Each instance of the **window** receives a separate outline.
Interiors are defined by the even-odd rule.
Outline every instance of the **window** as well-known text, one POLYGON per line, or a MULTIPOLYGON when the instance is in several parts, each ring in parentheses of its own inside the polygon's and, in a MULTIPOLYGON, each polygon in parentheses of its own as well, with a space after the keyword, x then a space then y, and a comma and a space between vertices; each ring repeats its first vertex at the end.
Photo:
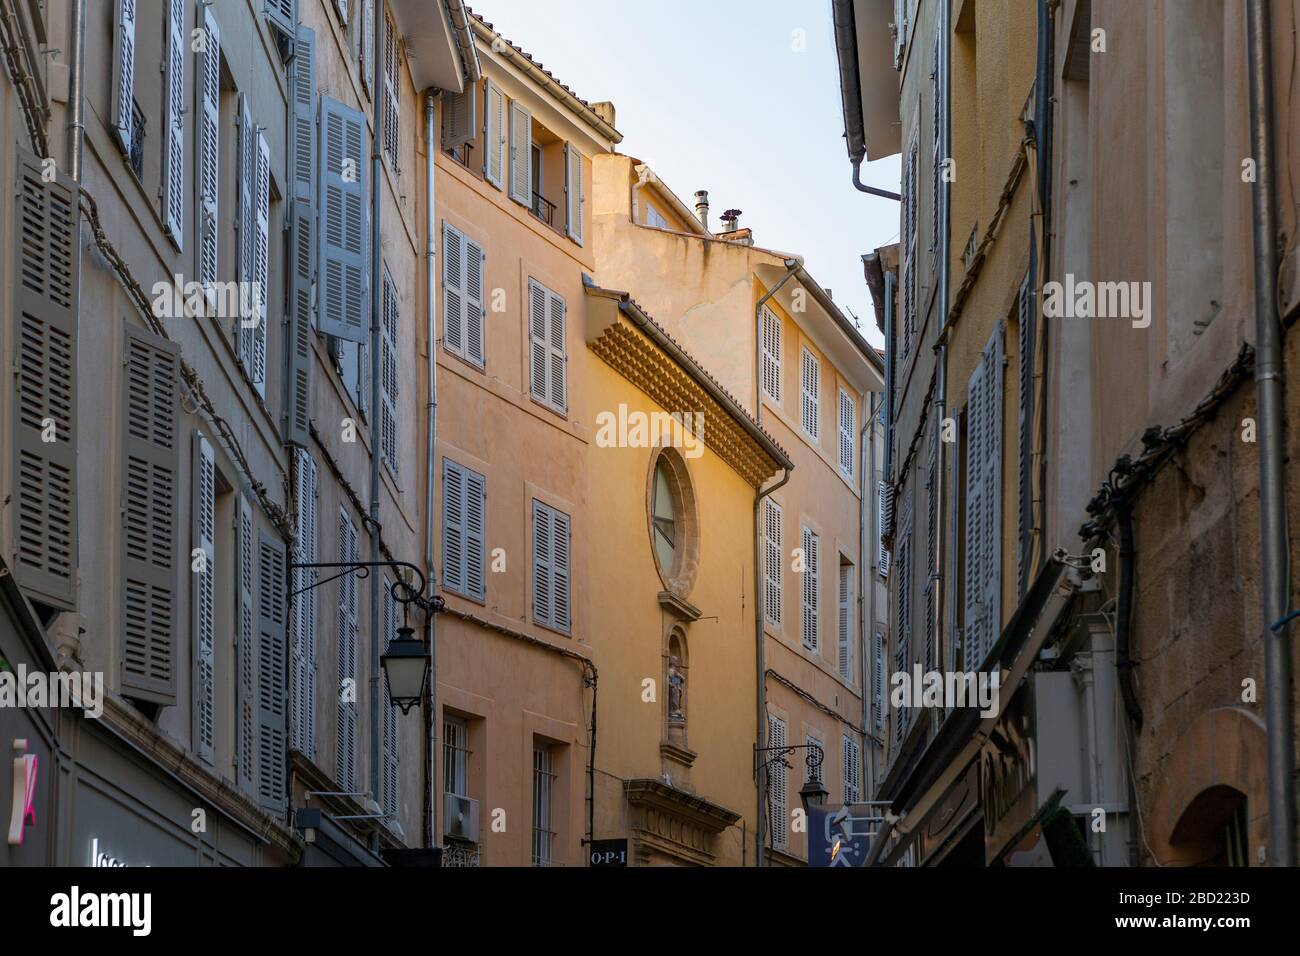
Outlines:
MULTIPOLYGON (((341 790, 350 792, 356 789, 356 733, 357 711, 356 653, 359 624, 357 579, 355 575, 345 575, 339 579, 337 662, 338 685, 336 691, 338 706, 336 726, 336 782, 341 790)), ((357 530, 346 510, 342 509, 339 516, 339 562, 348 565, 358 560, 358 539, 357 530)))
POLYGON ((533 750, 533 818, 532 841, 532 865, 542 867, 551 865, 555 834, 552 817, 552 801, 555 777, 553 754, 551 747, 534 743, 533 750))
POLYGON ((779 404, 781 399, 781 359, 782 355, 781 332, 781 322, 777 315, 765 307, 763 314, 762 350, 763 354, 762 373, 762 391, 779 404))
POLYGON ((838 395, 839 445, 839 466, 842 473, 849 478, 853 478, 856 443, 856 411, 854 399, 845 390, 840 389, 838 395))
POLYGON ((386 264, 383 273, 383 301, 381 355, 381 405, 378 416, 381 456, 395 479, 399 475, 397 424, 399 381, 398 349, 400 324, 400 305, 396 288, 386 264))
POLYGON ((646 225, 658 229, 670 229, 668 220, 662 215, 656 207, 648 202, 645 203, 646 212, 646 225))
POLYGON ((844 787, 843 802, 845 806, 858 803, 860 799, 860 788, 861 770, 860 747, 857 741, 844 734, 843 739, 843 775, 844 787))
POLYGON ((383 133, 384 150, 395 174, 400 174, 400 117, 399 104, 400 78, 399 37, 390 10, 385 9, 385 18, 383 61, 384 74, 383 133))
MULTIPOLYGON (((773 848, 784 851, 788 845, 788 766, 784 760, 776 759, 768 763, 768 800, 770 843, 773 848)), ((787 740, 786 725, 784 720, 772 715, 768 715, 768 739, 767 744, 769 748, 785 748, 787 740)))
POLYGON ((891 486, 886 480, 879 480, 878 485, 877 508, 878 551, 878 566, 879 574, 883 577, 888 577, 890 565, 890 553, 884 542, 885 537, 891 533, 893 521, 893 491, 891 486))
POLYGON ((764 498, 764 571, 765 575, 764 608, 766 618, 769 623, 779 626, 782 622, 781 590, 782 582, 781 507, 769 498, 764 498))
POLYGON ((486 600, 485 564, 486 478, 480 474, 444 458, 443 463, 443 523, 442 585, 447 590, 478 601, 486 600))
POLYGON ((815 355, 805 347, 802 351, 801 360, 801 416, 803 429, 808 436, 816 441, 819 437, 819 362, 815 355))
POLYGON ((469 764, 470 756, 468 723, 460 717, 444 717, 443 747, 444 775, 444 792, 463 797, 469 796, 469 764))
POLYGON ((565 299, 530 277, 528 284, 528 298, 530 341, 530 370, 531 394, 534 400, 562 414, 567 414, 567 381, 566 306, 565 299))
POLYGON ((652 514, 654 547, 659 566, 665 575, 671 575, 673 571, 677 537, 677 526, 676 513, 671 484, 671 478, 667 462, 661 459, 654 469, 654 487, 652 493, 652 514))
POLYGON ((369 420, 369 398, 370 366, 367 346, 337 338, 330 338, 329 351, 342 381, 345 391, 352 400, 362 420, 369 420))
POLYGON ((839 567, 838 603, 839 607, 838 650, 839 675, 846 681, 852 682, 855 604, 854 597, 854 565, 842 558, 839 567))
POLYGON ((804 646, 815 652, 819 649, 819 537, 805 526, 802 530, 802 543, 804 554, 804 565, 802 595, 802 637, 804 646))
POLYGON ((444 290, 444 308, 443 345, 446 350, 481 369, 485 367, 484 326, 484 282, 483 267, 484 255, 482 247, 448 223, 443 224, 443 247, 442 278, 444 290))
POLYGON ((571 627, 570 606, 570 516, 533 499, 533 614, 535 622, 557 631, 568 633, 571 627))

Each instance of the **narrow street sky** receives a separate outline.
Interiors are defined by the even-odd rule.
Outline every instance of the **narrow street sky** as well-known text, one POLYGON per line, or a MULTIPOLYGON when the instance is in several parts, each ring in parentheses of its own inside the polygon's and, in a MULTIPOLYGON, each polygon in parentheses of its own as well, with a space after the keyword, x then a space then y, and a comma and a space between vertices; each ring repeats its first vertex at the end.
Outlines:
MULTIPOLYGON (((712 227, 727 208, 742 209, 741 225, 753 228, 756 244, 804 256, 809 270, 842 307, 858 317, 869 341, 881 345, 861 267, 860 254, 898 239, 898 204, 855 191, 845 143, 829 0, 659 0, 649 3, 627 0, 474 0, 470 7, 587 101, 612 100, 617 110, 617 126, 625 137, 618 150, 646 161, 689 207, 696 189, 709 189, 712 227)), ((863 182, 898 191, 898 156, 863 166, 863 182)))

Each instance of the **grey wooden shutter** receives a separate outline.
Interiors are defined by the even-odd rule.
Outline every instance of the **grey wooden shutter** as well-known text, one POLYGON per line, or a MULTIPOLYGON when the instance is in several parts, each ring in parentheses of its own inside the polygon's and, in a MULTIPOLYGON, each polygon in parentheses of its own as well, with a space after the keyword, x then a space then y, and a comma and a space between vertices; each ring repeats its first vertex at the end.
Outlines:
POLYGON ((184 0, 167 0, 167 60, 165 72, 165 107, 164 172, 162 184, 163 228, 178 251, 183 248, 185 189, 184 162, 184 95, 185 51, 184 0))
POLYGON ((802 636, 804 645, 815 651, 819 646, 819 537, 805 526, 802 530, 802 544, 804 552, 804 570, 802 584, 802 636))
POLYGON ((1019 407, 1019 469, 1018 478, 1019 500, 1017 547, 1017 593, 1023 595, 1027 589, 1032 571, 1030 564, 1031 535, 1033 528, 1032 486, 1030 473, 1033 450, 1034 424, 1033 385, 1036 333, 1036 319, 1033 291, 1030 286, 1030 274, 1026 274, 1020 288, 1018 299, 1019 407))
POLYGON ((256 300, 252 293, 255 280, 255 220, 254 203, 256 168, 257 132, 253 122, 246 94, 240 93, 238 103, 239 110, 236 225, 237 277, 241 287, 239 317, 234 329, 237 358, 244 367, 248 366, 252 354, 253 324, 256 320, 256 300))
POLYGON ((782 577, 782 545, 781 522, 782 516, 780 507, 769 498, 765 498, 764 533, 765 559, 764 563, 765 583, 764 605, 767 620, 778 627, 782 622, 782 603, 781 599, 782 577))
POLYGON ((465 470, 464 548, 465 560, 465 594, 483 601, 486 596, 485 562, 486 554, 486 477, 471 470, 465 470))
POLYGON ((505 97, 503 92, 489 79, 486 84, 485 111, 484 175, 487 181, 499 189, 504 186, 506 145, 505 110, 505 97))
POLYGON ((853 565, 840 563, 838 595, 839 601, 838 658, 840 676, 846 680, 851 680, 853 638, 853 569, 853 565))
POLYGON ((566 328, 566 304, 563 298, 553 292, 548 292, 547 312, 548 316, 550 375, 549 379, 550 391, 549 402, 556 411, 567 414, 567 373, 566 328))
POLYGON ((924 664, 927 671, 936 663, 935 651, 935 617, 939 569, 937 565, 938 519, 938 489, 937 474, 939 454, 939 434, 940 422, 933 414, 930 429, 927 468, 925 483, 927 503, 926 526, 926 536, 924 650, 924 664))
POLYGON ((874 715, 874 726, 878 731, 884 729, 884 702, 885 668, 884 635, 879 629, 873 629, 872 648, 872 692, 874 715))
POLYGON ((250 795, 255 793, 257 760, 256 750, 257 702, 256 672, 257 668, 256 636, 257 632, 255 593, 257 573, 252 506, 247 495, 241 493, 239 497, 236 595, 237 632, 236 639, 237 678, 236 695, 236 775, 238 787, 250 795))
POLYGON ((547 331, 547 313, 548 291, 544 286, 530 278, 528 282, 528 297, 530 373, 531 396, 541 402, 546 402, 550 393, 549 382, 550 365, 549 358, 550 351, 547 331))
POLYGON ((283 812, 287 798, 286 712, 285 702, 287 696, 286 675, 287 662, 285 592, 287 583, 285 547, 278 538, 263 532, 259 536, 258 586, 258 800, 262 807, 283 812))
POLYGON ((76 449, 76 399, 79 217, 77 195, 71 181, 61 176, 46 183, 39 159, 20 149, 17 155, 17 170, 14 249, 13 307, 17 322, 14 363, 14 399, 9 406, 13 443, 13 482, 14 505, 12 556, 17 581, 31 597, 63 610, 75 607, 77 552, 76 449))
MULTIPOLYGON (((392 704, 386 679, 383 683, 382 717, 383 727, 383 759, 382 763, 383 811, 391 818, 396 818, 399 808, 400 755, 398 733, 399 726, 397 709, 392 704)), ((396 638, 399 614, 392 592, 394 581, 386 575, 383 580, 382 629, 384 637, 384 647, 396 638)))
MULTIPOLYGON (((336 728, 336 777, 341 790, 351 791, 355 790, 356 752, 356 702, 343 699, 345 683, 351 682, 354 693, 360 689, 356 687, 356 650, 358 623, 358 592, 355 574, 349 573, 340 578, 340 597, 338 618, 337 671, 338 680, 335 690, 338 706, 336 728)), ((339 522, 339 562, 350 563, 357 561, 358 540, 356 528, 346 510, 341 510, 339 522)))
POLYGON ((858 743, 846 734, 843 738, 843 769, 844 791, 843 803, 847 805, 856 804, 860 798, 859 784, 861 777, 860 749, 858 743))
POLYGON ((366 219, 366 168, 365 161, 366 123, 362 114, 331 98, 320 97, 321 168, 319 209, 321 220, 318 266, 320 273, 320 304, 317 321, 321 332, 360 344, 367 339, 369 307, 366 219))
POLYGON ((193 640, 193 689, 192 737, 194 753, 211 766, 213 762, 214 732, 215 580, 215 464, 212 446, 199 432, 194 433, 194 444, 191 507, 191 617, 193 640), (203 553, 199 570, 194 569, 195 551, 203 553))
POLYGON ((374 51, 373 33, 374 19, 374 0, 363 0, 360 23, 360 31, 361 35, 358 55, 362 87, 368 91, 372 82, 372 59, 374 51))
POLYGON ((129 155, 134 131, 133 109, 136 8, 136 0, 116 0, 116 26, 114 38, 114 58, 112 80, 112 122, 114 133, 123 152, 129 155))
POLYGON ((571 629, 571 569, 570 565, 571 545, 571 528, 569 515, 552 509, 552 582, 553 590, 554 626, 556 630, 567 632, 571 629))
POLYGON ((269 22, 285 35, 292 38, 294 35, 297 22, 297 0, 264 0, 264 12, 269 22))
POLYGON ((985 399, 986 454, 983 461, 984 469, 982 544, 984 626, 982 630, 982 657, 987 656, 1000 636, 1000 599, 1002 575, 1002 515, 1001 500, 1003 417, 1003 347, 1002 330, 999 326, 994 332, 984 352, 983 361, 988 371, 988 386, 985 399))
POLYGON ((313 289, 316 276, 316 132, 315 51, 314 32, 307 27, 299 27, 291 86, 292 109, 290 145, 292 156, 292 181, 289 265, 289 341, 286 349, 288 370, 285 383, 284 440, 305 449, 310 439, 311 385, 313 364, 311 341, 315 319, 313 289))
POLYGON ((252 347, 249 368, 250 379, 255 386, 259 395, 265 398, 269 281, 269 262, 270 160, 269 145, 260 131, 256 138, 254 194, 254 286, 257 305, 257 323, 252 330, 252 347))
POLYGON ((510 102, 510 181, 509 194, 512 199, 530 208, 533 202, 532 191, 532 164, 531 113, 527 108, 516 102, 510 102))
POLYGON ((448 93, 443 98, 444 105, 442 131, 442 144, 444 149, 454 149, 472 141, 476 132, 477 86, 471 86, 460 93, 448 93))
POLYGON ((570 143, 565 143, 565 181, 567 224, 567 235, 582 246, 584 238, 585 188, 583 155, 570 143))
POLYGON ((802 427, 809 437, 819 439, 819 363, 817 358, 805 347, 801 354, 801 399, 802 427))
POLYGON ((317 195, 316 176, 316 120, 315 35, 312 29, 304 26, 298 28, 291 82, 292 110, 292 132, 290 145, 292 153, 292 196, 295 201, 304 200, 313 206, 317 195))
POLYGON ((448 459, 443 460, 443 585, 445 589, 479 600, 485 599, 485 540, 486 480, 483 476, 448 459))
POLYGON ((465 306, 466 302, 464 265, 465 243, 463 235, 451 225, 443 222, 443 248, 442 277, 444 292, 444 310, 443 339, 444 347, 452 353, 463 357, 465 336, 465 306))
POLYGON ((968 384, 968 422, 967 435, 965 623, 964 642, 967 649, 966 669, 971 670, 979 667, 997 639, 1000 622, 1001 515, 1002 345, 1002 329, 994 331, 968 384))
POLYGON ((762 385, 763 391, 775 401, 779 403, 781 398, 781 364, 782 358, 781 325, 780 320, 771 310, 764 308, 763 321, 762 348, 763 352, 762 385))
POLYGON ((200 7, 200 23, 205 36, 205 48, 199 55, 197 94, 199 115, 197 133, 198 146, 197 175, 199 190, 199 221, 197 263, 198 280, 203 286, 209 309, 216 309, 215 292, 210 286, 218 279, 218 203, 220 176, 220 34, 211 6, 200 7))
POLYGON ((124 695, 161 704, 175 704, 176 687, 175 658, 178 557, 179 475, 178 418, 178 345, 128 325, 125 344, 121 551, 123 579, 121 684, 124 695))
MULTIPOLYGON (((910 499, 905 499, 898 535, 896 575, 895 655, 894 668, 896 672, 908 671, 911 658, 910 644, 912 608, 912 511, 910 499)), ((911 710, 905 705, 896 709, 894 729, 895 745, 901 744, 910 721, 911 710)))
POLYGON ((536 621, 556 630, 568 632, 571 625, 570 561, 570 519, 568 515, 534 500, 533 509, 534 616, 536 621))
POLYGON ((381 408, 378 413, 381 455, 395 477, 399 474, 397 428, 398 389, 398 348, 400 321, 400 314, 396 288, 386 267, 383 273, 383 295, 381 353, 381 408))
POLYGON ((400 91, 399 68, 399 38, 390 10, 385 9, 384 50, 383 135, 383 145, 394 172, 400 173, 400 120, 399 97, 400 91))
MULTIPOLYGON (((769 762, 768 799, 771 815, 770 822, 771 844, 776 849, 786 849, 788 842, 788 765, 782 759, 769 762)), ((777 717, 768 715, 768 746, 774 748, 785 748, 787 739, 786 723, 777 717)))
POLYGON ((484 276, 483 271, 484 253, 480 245, 466 238, 464 247, 465 289, 465 358, 480 368, 485 367, 485 339, 484 276))
MULTIPOLYGON (((318 575, 315 569, 297 568, 293 576, 293 618, 291 712, 292 747, 313 760, 315 753, 316 591, 306 589, 316 582, 318 575)), ((317 563, 317 515, 318 473, 314 458, 304 449, 298 449, 295 470, 296 531, 298 541, 296 562, 301 564, 317 563)))

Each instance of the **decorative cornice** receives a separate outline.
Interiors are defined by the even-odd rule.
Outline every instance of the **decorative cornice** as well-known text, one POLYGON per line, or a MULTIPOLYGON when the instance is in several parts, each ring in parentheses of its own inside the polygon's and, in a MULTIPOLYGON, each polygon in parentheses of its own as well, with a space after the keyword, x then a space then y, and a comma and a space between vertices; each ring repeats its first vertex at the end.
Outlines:
POLYGON ((698 619, 702 613, 696 606, 669 591, 659 591, 658 600, 661 606, 670 612, 688 622, 692 622, 698 619))

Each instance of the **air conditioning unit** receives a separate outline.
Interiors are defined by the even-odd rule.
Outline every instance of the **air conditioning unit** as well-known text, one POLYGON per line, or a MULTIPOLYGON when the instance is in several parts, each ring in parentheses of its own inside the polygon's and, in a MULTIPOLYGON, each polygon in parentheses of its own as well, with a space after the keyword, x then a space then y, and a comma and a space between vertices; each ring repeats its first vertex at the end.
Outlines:
POLYGON ((444 803, 444 812, 445 818, 444 831, 446 836, 477 843, 479 834, 479 806, 477 800, 451 793, 446 793, 444 803))

